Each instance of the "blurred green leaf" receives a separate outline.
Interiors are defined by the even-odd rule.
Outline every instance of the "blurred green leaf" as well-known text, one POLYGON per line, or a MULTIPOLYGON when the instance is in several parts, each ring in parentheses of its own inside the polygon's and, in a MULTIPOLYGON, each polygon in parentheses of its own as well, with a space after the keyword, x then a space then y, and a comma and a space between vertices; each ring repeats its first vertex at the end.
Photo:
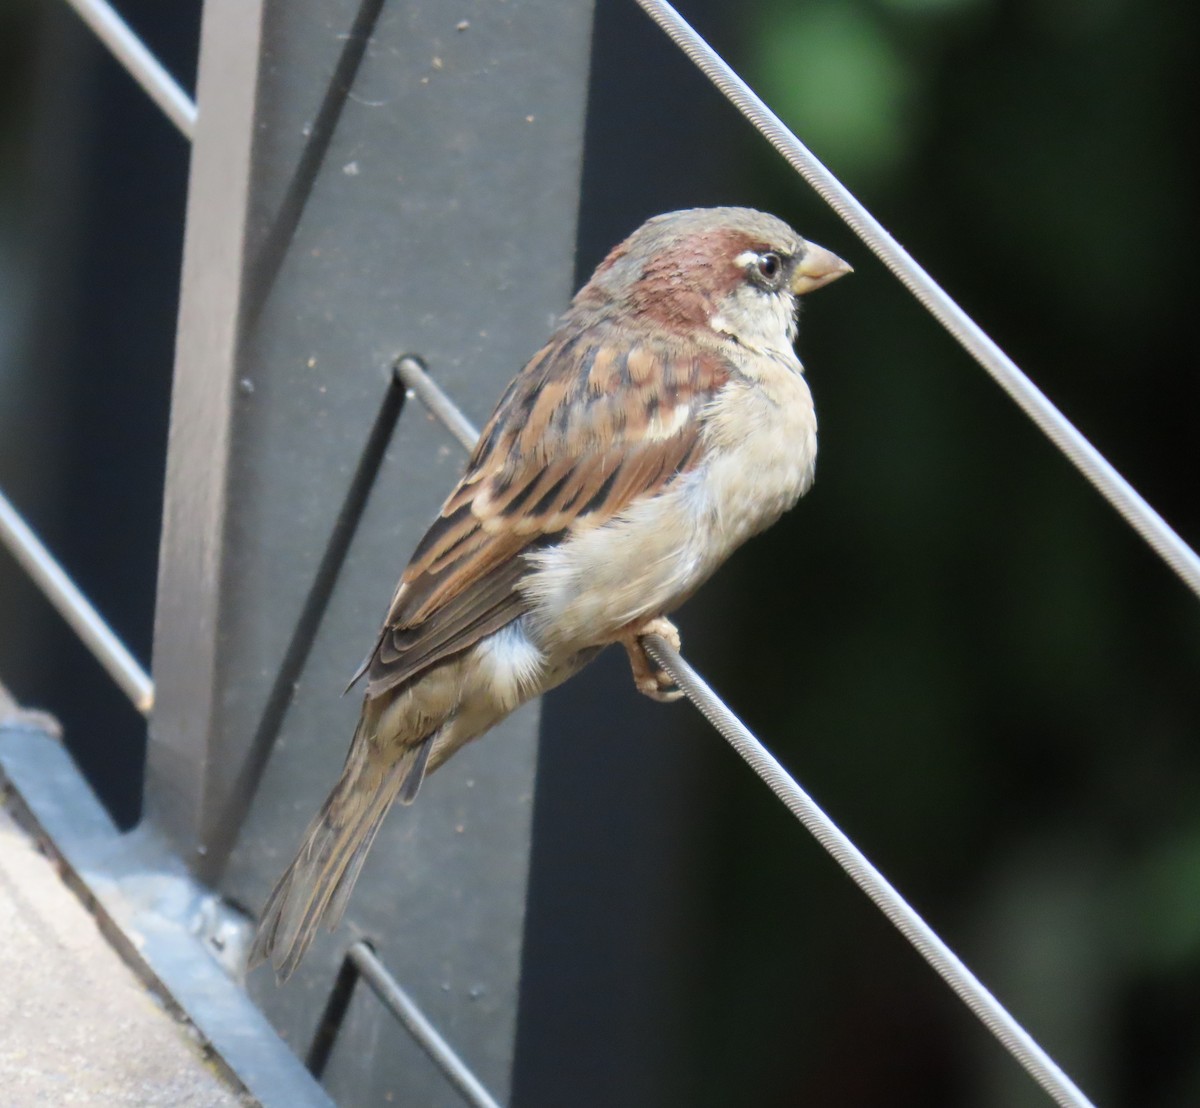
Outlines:
POLYGON ((763 31, 754 44, 760 56, 753 65, 766 100, 812 149, 840 173, 859 179, 866 173, 876 178, 893 170, 903 159, 911 141, 915 87, 913 73, 876 15, 846 4, 823 2, 766 9, 763 31))
POLYGON ((1132 933, 1141 949, 1132 953, 1136 961, 1149 960, 1153 969, 1170 969, 1200 956, 1200 824, 1185 829, 1176 837, 1159 845, 1157 850, 1141 863, 1129 883, 1133 913, 1137 926, 1132 933))

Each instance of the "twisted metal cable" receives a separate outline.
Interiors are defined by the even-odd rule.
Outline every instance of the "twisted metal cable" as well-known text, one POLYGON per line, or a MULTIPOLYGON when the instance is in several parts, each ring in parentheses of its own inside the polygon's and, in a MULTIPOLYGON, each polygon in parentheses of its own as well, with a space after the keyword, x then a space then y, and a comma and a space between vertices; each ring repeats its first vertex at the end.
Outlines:
POLYGON ((167 116, 185 138, 191 142, 194 135, 197 113, 196 105, 138 37, 105 0, 66 0, 126 70, 167 116))
MULTIPOLYGON (((1194 592, 1200 597, 1200 559, 1069 421, 665 0, 636 0, 643 9, 837 213, 923 305, 976 360, 1194 592)), ((1018 1061, 1060 1105, 1084 1108, 1091 1103, 731 712, 686 662, 657 635, 644 639, 650 656, 672 675, 709 722, 729 742, 1018 1061)), ((38 554, 22 561, 51 597, 68 598, 63 612, 139 706, 148 711, 153 696, 149 679, 65 575, 0 497, 0 518, 15 549, 38 554)), ((189 140, 194 133, 196 106, 104 0, 67 0, 189 140)), ((475 428, 430 379, 416 359, 404 358, 397 364, 396 373, 469 450, 475 442, 475 428)), ((398 1015, 403 1006, 379 974, 373 954, 365 948, 352 954, 358 967, 398 1015)), ((480 1103, 493 1103, 484 1089, 480 1103)))
MULTIPOLYGON (((739 754, 931 966, 1033 1078, 1064 1108, 1092 1108, 1090 1101, 857 848, 677 652, 658 635, 649 635, 641 639, 654 662, 667 671, 708 722, 739 754)), ((446 426, 452 430, 469 452, 474 446, 474 439, 458 433, 471 424, 444 391, 421 369, 419 378, 412 375, 411 365, 402 378, 420 383, 413 391, 446 426)), ((397 373, 405 363, 421 363, 408 354, 397 361, 397 373)))
POLYGON ((1012 398, 1025 413, 1198 597, 1200 593, 1200 558, 996 344, 886 230, 882 225, 796 136, 666 0, 636 0, 642 9, 826 202, 918 300, 1012 398))
POLYGON ((713 728, 728 742, 936 972, 1049 1095, 1063 1108, 1090 1108, 1090 1101, 874 866, 678 653, 659 635, 647 635, 641 640, 649 656, 667 672, 713 728))

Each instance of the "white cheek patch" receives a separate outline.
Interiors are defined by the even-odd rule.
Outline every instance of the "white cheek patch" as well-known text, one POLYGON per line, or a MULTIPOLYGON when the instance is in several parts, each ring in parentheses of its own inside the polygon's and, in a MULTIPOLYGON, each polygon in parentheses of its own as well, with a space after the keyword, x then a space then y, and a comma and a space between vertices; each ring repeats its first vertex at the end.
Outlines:
POLYGON ((747 284, 738 290, 726 301, 725 311, 716 313, 709 320, 709 325, 717 333, 731 336, 745 347, 792 361, 795 356, 791 346, 795 336, 794 300, 786 293, 771 293, 751 287, 747 284))

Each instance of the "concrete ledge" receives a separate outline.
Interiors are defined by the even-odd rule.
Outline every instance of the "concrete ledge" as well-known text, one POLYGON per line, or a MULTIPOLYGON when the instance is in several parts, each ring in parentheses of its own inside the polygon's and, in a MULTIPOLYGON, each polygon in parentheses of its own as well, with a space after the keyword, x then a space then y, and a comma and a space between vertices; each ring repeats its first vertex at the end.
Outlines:
POLYGON ((253 1102, 235 1092, 207 1063, 205 1051, 190 1027, 170 1015, 108 944, 91 915, 63 883, 54 865, 16 824, 5 807, 0 807, 0 976, 0 1099, 11 1108, 39 1108, 54 1104, 163 1106, 231 1108, 253 1102))
POLYGON ((0 791, 8 806, 0 838, 0 927, 21 932, 23 944, 0 942, 0 1097, 4 1108, 66 1103, 105 1105, 262 1105, 266 1108, 333 1108, 330 1099, 246 995, 237 980, 249 926, 196 881, 156 835, 144 827, 120 834, 39 715, 10 710, 0 712, 0 791), (160 1029, 151 1036, 129 1013, 139 1011, 160 1029), (167 1067, 147 1074, 139 1068, 138 1057, 167 1067), (18 1080, 51 1082, 21 1090, 18 1080), (125 1073, 126 1085, 104 1085, 125 1073), (94 1073, 99 1094, 84 1083, 94 1073), (122 1042, 133 1055, 119 1053, 122 1042))

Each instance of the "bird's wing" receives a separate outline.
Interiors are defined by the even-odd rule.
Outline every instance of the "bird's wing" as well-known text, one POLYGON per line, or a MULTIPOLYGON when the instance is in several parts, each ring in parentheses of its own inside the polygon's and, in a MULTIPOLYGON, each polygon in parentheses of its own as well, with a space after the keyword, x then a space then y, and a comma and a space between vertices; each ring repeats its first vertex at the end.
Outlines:
POLYGON ((483 432, 465 474, 418 547, 401 580, 375 648, 366 665, 369 698, 400 685, 437 662, 468 647, 523 613, 527 603, 517 587, 529 568, 524 554, 561 540, 567 529, 598 525, 614 517, 637 498, 655 492, 697 464, 702 412, 735 371, 728 361, 712 350, 693 347, 673 338, 619 339, 605 326, 572 337, 557 336, 515 378, 483 432))

